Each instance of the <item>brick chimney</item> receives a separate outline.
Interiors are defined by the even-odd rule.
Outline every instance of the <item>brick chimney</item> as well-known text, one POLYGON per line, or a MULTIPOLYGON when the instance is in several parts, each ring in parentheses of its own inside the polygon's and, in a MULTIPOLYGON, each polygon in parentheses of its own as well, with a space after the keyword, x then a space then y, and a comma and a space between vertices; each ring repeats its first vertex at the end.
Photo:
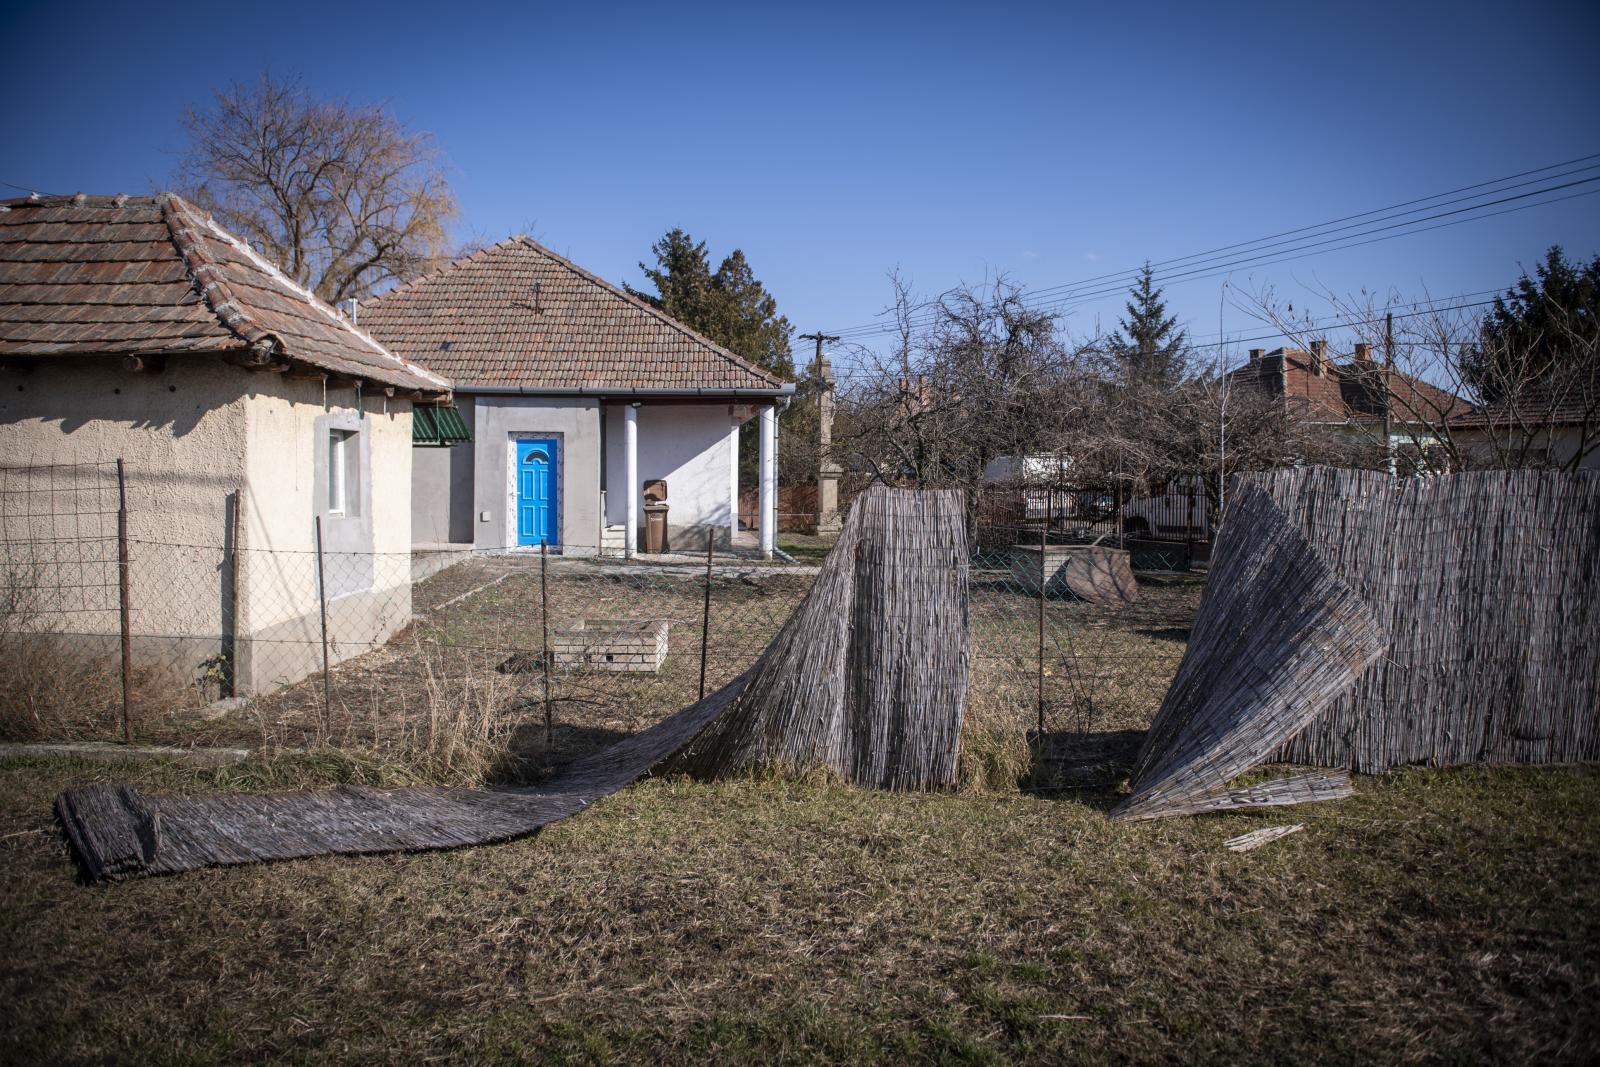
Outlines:
POLYGON ((1249 349, 1249 361, 1252 363, 1258 363, 1261 359, 1264 353, 1264 349, 1256 348, 1249 349))
POLYGON ((1328 360, 1327 355, 1327 340, 1316 340, 1311 342, 1310 349, 1310 358, 1311 368, 1314 374, 1319 377, 1326 377, 1328 360))
POLYGON ((1354 357, 1356 363, 1367 364, 1371 363, 1371 346, 1367 343, 1356 343, 1354 357))

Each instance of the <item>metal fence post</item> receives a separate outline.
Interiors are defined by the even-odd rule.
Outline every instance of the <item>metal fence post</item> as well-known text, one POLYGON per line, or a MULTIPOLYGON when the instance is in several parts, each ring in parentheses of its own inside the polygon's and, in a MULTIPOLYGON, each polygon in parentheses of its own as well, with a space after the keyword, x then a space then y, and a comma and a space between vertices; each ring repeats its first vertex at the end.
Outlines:
POLYGON ((541 644, 541 659, 543 683, 543 700, 546 731, 546 747, 547 753, 553 746, 553 718, 550 691, 550 678, 551 658, 549 646, 547 569, 548 555, 548 543, 542 539, 540 545, 540 594, 542 643, 541 644))
POLYGON ((324 724, 331 731, 331 685, 329 671, 328 631, 327 624, 327 602, 325 586, 325 573, 321 514, 315 517, 317 583, 320 619, 323 685, 324 693, 324 724))
POLYGON ((709 631, 709 614, 711 602, 712 574, 714 542, 714 531, 707 531, 706 565, 703 606, 702 635, 701 644, 698 699, 703 700, 705 696, 709 631))
POLYGON ((241 601, 241 564, 240 537, 242 530, 243 491, 235 490, 232 520, 231 549, 229 564, 230 600, 230 640, 228 646, 227 676, 226 680, 227 690, 226 695, 230 698, 236 697, 238 692, 239 628, 242 620, 241 601))
POLYGON ((120 634, 122 720, 124 741, 131 745, 131 658, 130 577, 128 532, 128 516, 126 496, 124 461, 120 456, 116 462, 118 493, 117 527, 118 549, 119 624, 120 634))
POLYGON ((1187 500, 1187 509, 1185 527, 1185 570, 1192 569, 1193 563, 1195 538, 1194 537, 1194 527, 1196 503, 1194 486, 1192 481, 1188 485, 1187 500))
POLYGON ((1041 525, 1039 545, 1039 553, 1040 559, 1037 632, 1038 643, 1037 654, 1037 699, 1038 735, 1041 751, 1044 743, 1045 729, 1044 667, 1045 655, 1045 603, 1048 569, 1046 560, 1047 528, 1041 525))

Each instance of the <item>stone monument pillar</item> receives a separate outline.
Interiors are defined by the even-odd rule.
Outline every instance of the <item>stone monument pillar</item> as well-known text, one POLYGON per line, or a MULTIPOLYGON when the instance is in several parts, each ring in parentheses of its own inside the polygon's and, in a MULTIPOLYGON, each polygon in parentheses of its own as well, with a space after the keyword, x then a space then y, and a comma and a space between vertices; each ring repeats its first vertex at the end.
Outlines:
POLYGON ((839 511, 838 485, 842 470, 832 456, 832 427, 836 380, 827 357, 820 352, 820 344, 814 370, 814 377, 818 407, 818 450, 817 499, 818 503, 816 529, 819 534, 838 533, 843 525, 839 511))

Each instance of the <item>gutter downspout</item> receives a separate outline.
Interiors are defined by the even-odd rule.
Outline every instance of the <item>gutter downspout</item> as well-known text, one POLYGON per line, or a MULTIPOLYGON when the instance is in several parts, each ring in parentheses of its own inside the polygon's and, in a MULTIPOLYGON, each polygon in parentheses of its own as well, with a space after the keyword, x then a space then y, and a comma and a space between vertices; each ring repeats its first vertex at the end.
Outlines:
POLYGON ((795 385, 790 383, 768 390, 704 388, 696 387, 673 388, 595 387, 590 386, 566 387, 476 385, 457 382, 454 390, 462 394, 590 397, 598 399, 624 397, 633 397, 642 399, 666 397, 703 397, 709 400, 723 400, 742 397, 781 400, 785 408, 795 393, 795 385))

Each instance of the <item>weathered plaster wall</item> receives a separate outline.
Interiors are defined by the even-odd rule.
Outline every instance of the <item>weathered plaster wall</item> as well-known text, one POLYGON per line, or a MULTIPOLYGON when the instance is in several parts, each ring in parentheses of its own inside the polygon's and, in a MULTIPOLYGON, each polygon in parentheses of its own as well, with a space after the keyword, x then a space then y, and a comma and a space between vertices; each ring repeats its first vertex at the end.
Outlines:
POLYGON ((325 389, 320 381, 287 382, 259 392, 248 409, 247 476, 241 614, 240 678, 254 692, 292 681, 320 668, 321 642, 316 562, 316 519, 321 517, 331 661, 369 651, 410 620, 411 468, 411 402, 348 386, 325 389), (328 512, 328 435, 332 429, 354 430, 360 457, 359 474, 346 515, 328 512))
POLYGON ((512 523, 510 442, 517 436, 548 436, 561 440, 560 505, 562 550, 566 555, 591 554, 598 550, 600 527, 599 502, 599 404, 594 400, 479 395, 473 404, 474 506, 474 545, 485 550, 515 545, 512 523))
MULTIPOLYGON (((320 664, 313 516, 327 501, 317 472, 330 419, 363 429, 362 517, 331 534, 355 572, 364 566, 366 578, 329 603, 335 658, 364 651, 410 620, 410 403, 368 394, 357 407, 353 388, 324 393, 320 382, 291 382, 279 375, 246 372, 207 356, 171 359, 159 375, 132 374, 113 356, 40 361, 30 373, 0 376, 0 466, 126 462, 130 538, 130 598, 136 667, 190 682, 206 660, 237 644, 239 690, 246 693, 302 676, 320 664), (234 500, 244 501, 237 615, 229 561, 234 500)), ((48 593, 39 624, 63 633, 117 634, 115 485, 108 472, 56 470, 0 474, 7 505, 0 521, 0 545, 8 568, 29 567, 51 586, 75 586, 48 593)))
POLYGON ((211 358, 171 359, 160 374, 130 374, 114 356, 39 361, 30 372, 0 374, 0 465, 104 464, 103 468, 0 472, 0 549, 6 569, 40 586, 30 627, 75 634, 118 634, 114 460, 121 456, 125 463, 130 540, 130 614, 139 668, 159 667, 188 681, 200 662, 218 651, 226 613, 218 568, 228 534, 231 495, 243 479, 248 375, 211 358))
MULTIPOLYGON (((703 548, 706 528, 715 529, 720 543, 725 543, 732 520, 731 472, 735 469, 729 431, 739 423, 726 403, 710 405, 645 405, 638 408, 638 484, 633 491, 642 493, 644 481, 658 478, 667 480, 669 541, 674 549, 703 548)), ((607 524, 618 525, 625 522, 624 404, 607 405, 607 524)), ((643 525, 642 501, 638 519, 643 525)))
MULTIPOLYGON (((213 358, 172 359, 159 375, 127 373, 114 356, 39 361, 31 372, 0 374, 0 465, 109 463, 123 457, 127 471, 131 537, 177 540, 187 544, 222 545, 224 534, 224 495, 238 486, 242 476, 248 375, 213 358)), ((68 499, 61 499, 61 510, 70 510, 68 499)))
MULTIPOLYGON (((447 447, 415 447, 413 451, 412 533, 416 544, 471 544, 474 533, 473 444, 465 443, 447 447)), ((456 405, 469 428, 474 423, 473 398, 457 395, 456 405)))

